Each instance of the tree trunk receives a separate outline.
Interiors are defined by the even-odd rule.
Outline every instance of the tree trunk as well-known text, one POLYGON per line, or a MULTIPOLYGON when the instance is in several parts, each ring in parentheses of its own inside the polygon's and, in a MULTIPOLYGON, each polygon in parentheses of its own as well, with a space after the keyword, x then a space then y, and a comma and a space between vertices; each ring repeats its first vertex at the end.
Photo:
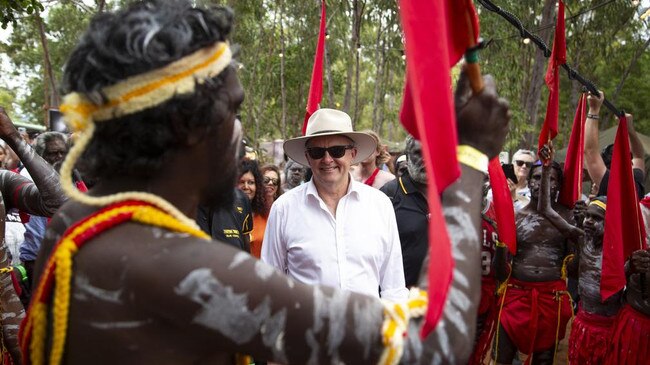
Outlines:
POLYGON ((374 80, 375 80, 373 96, 372 119, 372 130, 379 133, 378 108, 380 93, 380 87, 381 83, 380 79, 383 71, 382 67, 383 63, 383 58, 385 58, 385 42, 382 42, 382 34, 381 17, 378 23, 377 35, 375 47, 375 65, 376 69, 375 76, 374 80))
POLYGON ((359 100, 360 59, 361 49, 360 36, 361 32, 362 18, 365 7, 365 3, 361 2, 357 5, 354 20, 357 45, 356 44, 355 61, 355 106, 353 115, 352 122, 353 129, 357 129, 355 127, 360 115, 359 100))
MULTIPOLYGON (((55 80, 50 59, 48 44, 45 32, 43 21, 39 13, 36 13, 34 18, 38 28, 41 44, 43 49, 44 67, 46 74, 46 85, 45 89, 47 90, 49 85, 49 98, 45 98, 46 106, 46 110, 52 108, 58 108, 60 102, 55 80)), ((50 129, 49 113, 46 119, 46 128, 50 129)))
POLYGON ((285 58, 285 41, 283 20, 284 10, 284 1, 280 0, 280 35, 281 51, 280 68, 281 90, 281 103, 282 107, 281 122, 281 128, 282 138, 285 139, 287 138, 287 129, 286 116, 287 112, 286 99, 285 76, 284 74, 285 58))
POLYGON ((350 51, 348 55, 347 71, 346 76, 346 82, 343 107, 343 111, 349 114, 352 92, 352 81, 354 69, 354 60, 356 60, 358 56, 358 48, 360 47, 359 36, 361 17, 363 9, 360 5, 358 0, 352 0, 352 6, 351 12, 352 22, 352 29, 350 41, 350 51))
POLYGON ((333 83, 331 66, 329 58, 329 49, 327 41, 325 43, 324 56, 325 68, 327 83, 327 94, 328 98, 327 103, 328 108, 332 108, 334 104, 334 98, 333 83))
POLYGON ((645 51, 650 45, 650 36, 644 44, 639 47, 636 51, 628 66, 622 76, 612 96, 611 95, 611 100, 614 105, 620 92, 626 80, 634 67, 637 63, 639 58, 643 55, 645 51))
MULTIPOLYGON (((541 50, 536 49, 533 67, 531 74, 531 80, 527 94, 526 101, 524 106, 528 117, 528 123, 536 127, 539 125, 537 114, 543 85, 544 85, 545 67, 548 61, 541 50)), ((554 17, 556 0, 546 0, 542 12, 542 18, 540 24, 547 24, 554 17)), ((536 137, 533 132, 527 132, 524 139, 528 147, 534 145, 536 137)), ((540 31, 539 36, 548 44, 551 32, 551 28, 540 31)))

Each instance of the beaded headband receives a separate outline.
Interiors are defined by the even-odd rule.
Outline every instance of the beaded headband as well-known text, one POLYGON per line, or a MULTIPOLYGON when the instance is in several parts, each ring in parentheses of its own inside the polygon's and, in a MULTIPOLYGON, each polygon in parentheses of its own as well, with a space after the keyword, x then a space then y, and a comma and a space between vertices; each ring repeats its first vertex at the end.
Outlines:
POLYGON ((606 211, 606 207, 607 205, 603 202, 599 200, 592 200, 589 205, 595 205, 606 211))
POLYGON ((216 76, 229 66, 232 55, 228 42, 217 42, 211 46, 203 48, 163 67, 146 73, 130 77, 116 84, 106 87, 101 90, 107 101, 103 104, 98 105, 80 93, 71 93, 65 96, 60 109, 66 122, 71 130, 78 133, 79 137, 63 163, 60 170, 62 187, 65 193, 73 199, 87 205, 102 206, 129 199, 141 200, 156 205, 184 223, 196 228, 196 223, 164 199, 153 194, 142 192, 126 192, 100 197, 93 197, 78 191, 72 182, 72 169, 92 138, 95 128, 95 122, 107 121, 139 112, 159 105, 171 99, 177 95, 193 93, 196 85, 216 76))

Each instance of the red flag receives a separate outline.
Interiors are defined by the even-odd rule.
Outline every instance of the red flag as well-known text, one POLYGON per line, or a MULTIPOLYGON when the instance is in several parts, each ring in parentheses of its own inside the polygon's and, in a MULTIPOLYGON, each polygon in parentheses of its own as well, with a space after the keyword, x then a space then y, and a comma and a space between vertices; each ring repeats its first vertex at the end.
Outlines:
POLYGON ((633 251, 646 248, 644 226, 637 198, 630 157, 630 151, 626 117, 621 116, 614 145, 608 187, 603 244, 603 250, 601 284, 600 288, 603 301, 623 289, 626 284, 626 278, 624 270, 624 263, 633 251))
POLYGON ((493 200, 499 239, 501 242, 505 243, 512 255, 516 254, 517 247, 516 236, 516 231, 513 202, 506 178, 502 168, 498 157, 494 157, 490 162, 488 166, 489 177, 493 195, 493 200))
POLYGON ((559 100, 559 72, 560 66, 566 63, 566 48, 564 8, 564 4, 562 0, 558 0, 559 4, 553 47, 546 75, 545 76, 545 81, 549 89, 549 96, 545 118, 539 138, 539 143, 538 148, 540 149, 551 139, 555 138, 558 132, 559 100))
POLYGON ((323 63, 325 44, 326 22, 326 8, 325 1, 323 0, 322 6, 319 35, 314 60, 311 80, 306 109, 306 113, 302 129, 302 134, 305 135, 309 117, 317 110, 320 108, 320 103, 322 99, 323 77, 323 63))
POLYGON ((559 199, 560 203, 568 207, 573 208, 577 200, 581 198, 582 192, 583 166, 584 142, 584 132, 586 117, 586 95, 582 94, 577 106, 570 138, 565 159, 563 178, 563 186, 561 187, 559 199))
POLYGON ((429 229, 429 247, 431 259, 429 269, 429 304, 421 335, 425 336, 434 328, 440 317, 452 278, 453 264, 449 239, 439 199, 439 193, 458 178, 460 174, 456 151, 457 143, 455 112, 451 91, 451 80, 450 71, 451 65, 457 62, 465 51, 472 37, 478 39, 478 19, 472 2, 468 0, 431 1, 427 0, 400 0, 400 14, 406 41, 407 77, 401 114, 400 118, 406 130, 421 142, 428 176, 428 196, 430 216, 429 229))

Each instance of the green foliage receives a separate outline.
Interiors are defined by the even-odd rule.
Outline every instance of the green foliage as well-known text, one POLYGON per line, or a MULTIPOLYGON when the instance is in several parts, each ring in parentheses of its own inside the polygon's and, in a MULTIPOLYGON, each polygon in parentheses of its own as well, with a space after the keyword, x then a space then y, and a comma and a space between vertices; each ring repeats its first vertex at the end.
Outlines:
POLYGON ((0 0, 0 23, 3 29, 6 29, 8 24, 11 23, 15 27, 17 24, 17 16, 24 14, 30 15, 36 12, 44 11, 43 5, 37 0, 0 0))
MULTIPOLYGON (((288 138, 299 134, 303 122, 320 17, 320 0, 225 0, 235 10, 236 20, 232 42, 241 48, 237 59, 242 64, 238 72, 247 94, 241 113, 246 135, 254 142, 278 138, 288 138), (286 126, 282 124, 283 111, 281 65, 283 61, 284 69, 286 126), (284 51, 281 59, 282 35, 284 39, 284 51)), ((396 0, 327 0, 328 38, 326 42, 328 62, 323 83, 323 107, 343 108, 346 103, 346 91, 350 83, 349 111, 357 129, 372 128, 391 141, 402 141, 405 134, 398 121, 404 77, 403 45, 396 0), (355 2, 362 10, 359 39, 359 88, 355 86, 357 46, 351 43, 355 2)), ((639 20, 631 1, 585 0, 567 0, 567 61, 585 77, 594 81, 617 106, 633 113, 637 130, 650 133, 650 104, 646 103, 650 96, 650 52, 646 49, 631 68, 632 60, 648 39, 648 26, 639 20), (623 80, 619 93, 615 92, 623 80)), ((509 100, 513 116, 511 130, 506 147, 510 151, 522 147, 534 147, 545 112, 548 89, 542 84, 539 96, 532 104, 526 100, 531 88, 536 49, 532 44, 524 44, 516 29, 500 17, 487 11, 476 2, 480 15, 482 38, 494 40, 480 55, 483 72, 495 75, 500 94, 509 100)), ((43 47, 33 15, 20 17, 9 40, 0 47, 11 59, 14 74, 27 79, 21 92, 17 92, 19 111, 32 122, 42 122, 47 86, 43 64, 43 47)), ((49 5, 44 19, 51 61, 56 79, 60 79, 64 61, 95 11, 81 2, 63 1, 49 5)), ((498 5, 518 16, 527 28, 537 33, 547 31, 551 40, 555 22, 555 15, 542 22, 542 10, 547 0, 503 0, 498 5)), ((556 148, 562 148, 568 140, 580 87, 561 72, 560 133, 556 140, 556 148)), ((7 3, 37 4, 33 1, 0 1, 3 14, 12 9, 7 3)), ((224 0, 196 0, 203 4, 223 4, 224 0)), ((115 0, 107 3, 107 7, 123 4, 129 1, 115 0)), ((547 60, 543 60, 541 75, 545 73, 547 60)))

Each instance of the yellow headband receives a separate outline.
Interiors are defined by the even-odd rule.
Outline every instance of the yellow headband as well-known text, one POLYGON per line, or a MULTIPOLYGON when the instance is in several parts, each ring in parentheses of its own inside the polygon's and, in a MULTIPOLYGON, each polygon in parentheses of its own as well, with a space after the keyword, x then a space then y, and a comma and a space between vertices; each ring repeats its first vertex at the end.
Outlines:
POLYGON ((196 84, 200 84, 220 74, 230 63, 233 56, 227 42, 218 42, 211 46, 203 48, 164 67, 125 79, 116 84, 103 88, 102 92, 107 102, 98 106, 81 93, 73 93, 66 95, 60 109, 67 123, 72 130, 79 133, 79 137, 65 159, 60 170, 62 187, 65 193, 73 199, 88 205, 102 206, 125 200, 140 200, 156 205, 184 223, 197 228, 195 221, 187 217, 169 202, 154 194, 132 191, 100 197, 95 197, 79 192, 72 181, 72 169, 90 141, 95 129, 95 122, 110 120, 139 112, 159 105, 171 99, 175 96, 194 92, 196 84))
POLYGON ((606 204, 604 202, 597 200, 592 200, 589 205, 595 205, 606 211, 606 204))
POLYGON ((230 63, 232 54, 227 43, 223 42, 218 42, 213 45, 199 50, 162 68, 143 74, 133 76, 113 85, 103 88, 102 93, 107 99, 106 104, 98 105, 89 100, 85 95, 78 93, 71 93, 65 96, 63 103, 60 108, 69 126, 75 131, 85 130, 91 121, 101 121, 118 118, 156 106, 180 94, 193 93, 196 83, 200 83, 221 73, 230 63))

